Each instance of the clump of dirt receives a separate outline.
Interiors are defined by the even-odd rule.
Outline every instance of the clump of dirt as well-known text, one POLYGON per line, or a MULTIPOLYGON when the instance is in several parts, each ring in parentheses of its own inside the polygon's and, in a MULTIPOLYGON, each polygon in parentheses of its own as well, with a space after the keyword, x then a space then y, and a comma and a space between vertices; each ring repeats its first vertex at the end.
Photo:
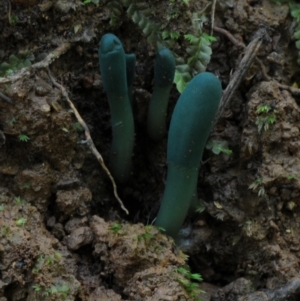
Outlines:
POLYGON ((152 226, 146 226, 139 224, 134 225, 114 223, 106 224, 102 218, 95 216, 91 220, 91 225, 94 235, 94 248, 93 255, 100 258, 104 265, 104 269, 102 275, 106 277, 111 276, 113 280, 113 285, 124 287, 124 293, 129 296, 129 300, 158 300, 168 298, 168 300, 190 300, 189 295, 182 288, 178 280, 180 276, 176 271, 177 268, 185 265, 186 256, 180 251, 176 255, 173 241, 165 236, 156 228, 152 226))
POLYGON ((1 205, 0 216, 1 282, 1 296, 13 300, 18 300, 26 298, 26 300, 35 300, 38 298, 43 298, 43 300, 74 300, 79 291, 80 283, 74 276, 76 272, 76 261, 67 248, 49 233, 45 227, 41 214, 37 211, 36 207, 32 206, 26 201, 12 195, 8 189, 1 187, 0 192, 1 205))

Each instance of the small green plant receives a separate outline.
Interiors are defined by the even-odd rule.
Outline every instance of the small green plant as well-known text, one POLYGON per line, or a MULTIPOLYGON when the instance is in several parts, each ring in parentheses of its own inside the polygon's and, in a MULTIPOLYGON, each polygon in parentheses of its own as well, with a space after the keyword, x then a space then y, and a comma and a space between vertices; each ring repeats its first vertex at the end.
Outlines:
POLYGON ((46 256, 45 259, 45 263, 48 265, 53 265, 53 264, 58 262, 61 261, 62 257, 62 255, 58 252, 56 252, 52 255, 46 256))
POLYGON ((2 204, 0 204, 0 211, 4 211, 5 210, 5 206, 2 204))
POLYGON ((54 264, 55 260, 54 257, 50 256, 47 256, 45 259, 45 263, 49 265, 50 265, 54 264))
POLYGON ((99 4, 99 1, 101 0, 84 0, 83 3, 85 5, 90 3, 99 4))
POLYGON ((288 180, 290 180, 291 181, 296 179, 295 175, 291 174, 288 175, 288 180))
POLYGON ((54 254, 54 257, 55 261, 61 261, 62 259, 62 254, 61 253, 56 251, 54 254))
POLYGON ((221 153, 228 154, 226 155, 231 155, 233 151, 228 148, 228 142, 226 141, 210 139, 207 143, 206 146, 207 149, 211 150, 214 154, 218 155, 221 153))
POLYGON ((162 33, 162 38, 165 40, 170 38, 170 39, 174 40, 178 40, 180 37, 180 33, 176 32, 164 31, 162 33))
POLYGON ((80 132, 84 130, 82 126, 79 122, 75 122, 77 123, 74 123, 74 126, 76 130, 80 132))
POLYGON ((24 189, 30 189, 31 187, 32 186, 28 183, 25 183, 23 186, 24 189))
POLYGON ((19 56, 13 55, 13 54, 9 56, 8 62, 4 62, 0 64, 0 77, 5 76, 9 76, 13 74, 22 68, 31 66, 31 62, 30 60, 32 59, 29 53, 28 52, 26 53, 17 55, 19 56))
POLYGON ((27 218, 19 218, 16 222, 16 226, 21 227, 22 227, 26 224, 27 220, 27 218))
POLYGON ((55 295, 59 297, 64 300, 65 299, 66 299, 70 290, 70 286, 65 283, 60 284, 52 285, 48 290, 49 294, 55 295))
POLYGON ((14 202, 17 204, 22 204, 23 202, 23 201, 20 196, 16 197, 15 196, 14 202))
POLYGON ((256 113, 259 114, 264 113, 268 113, 271 109, 272 108, 268 105, 261 105, 257 108, 256 113))
POLYGON ((137 236, 138 240, 144 239, 142 240, 148 241, 152 239, 153 238, 154 238, 153 234, 150 232, 152 231, 154 227, 150 225, 148 225, 144 227, 145 231, 145 233, 143 233, 137 236))
POLYGON ((277 111, 273 109, 268 105, 264 104, 265 105, 261 105, 257 108, 256 113, 258 115, 256 119, 256 124, 258 128, 258 132, 261 133, 262 130, 266 131, 269 129, 270 125, 274 124, 276 120, 276 118, 275 114, 277 111))
POLYGON ((159 232, 165 232, 166 230, 164 228, 160 227, 155 227, 159 230, 161 231, 159 232))
POLYGON ((8 226, 3 226, 5 227, 1 227, 1 235, 5 237, 5 236, 9 236, 12 232, 10 227, 8 226))
POLYGON ((122 229, 122 225, 121 224, 116 222, 117 223, 114 223, 111 225, 109 229, 116 234, 122 229))
POLYGON ((40 293, 43 297, 50 296, 55 296, 56 298, 56 300, 65 300, 68 296, 68 294, 70 290, 70 286, 66 283, 62 282, 64 283, 56 284, 54 284, 49 287, 44 287, 38 284, 34 284, 32 287, 35 292, 40 293))
POLYGON ((197 213, 201 213, 205 211, 206 208, 202 202, 201 204, 200 204, 197 206, 196 211, 197 213))
MULTIPOLYGON (((189 0, 175 1, 169 0, 166 18, 168 20, 169 26, 152 19, 154 8, 150 5, 144 5, 138 1, 123 0, 123 6, 127 7, 127 13, 134 23, 138 25, 149 42, 154 45, 157 49, 168 48, 173 51, 176 58, 176 68, 174 80, 178 91, 182 93, 188 82, 192 79, 195 74, 205 71, 210 59, 212 52, 210 43, 216 39, 204 33, 203 24, 207 22, 206 15, 211 4, 209 0, 207 4, 201 11, 193 12, 189 12, 187 15, 191 23, 189 27, 191 31, 187 33, 182 32, 180 27, 174 26, 170 26, 172 22, 179 24, 178 18, 185 14, 185 10, 182 4, 189 5, 189 0), (180 48, 185 50, 186 54, 180 54, 176 53, 179 48, 177 42, 180 37, 184 37, 184 46, 180 48)), ((120 19, 122 13, 123 7, 115 3, 110 10, 112 20, 116 23, 116 19, 120 19)), ((109 1, 112 3, 119 1, 109 1)))
POLYGON ((33 275, 34 274, 37 274, 43 267, 45 262, 45 258, 43 254, 42 254, 40 255, 39 255, 36 263, 32 270, 33 275))
POLYGON ((204 293, 203 292, 199 287, 198 283, 196 282, 200 282, 203 281, 203 280, 200 274, 196 273, 192 273, 187 269, 183 267, 180 267, 176 269, 176 273, 180 276, 176 279, 183 287, 187 292, 189 296, 195 300, 196 301, 201 301, 201 299, 197 297, 200 293, 204 293))
POLYGON ((245 222, 242 226, 243 230, 249 238, 250 237, 251 237, 253 233, 253 223, 254 225, 253 221, 249 220, 245 222))
POLYGON ((153 238, 153 235, 147 232, 144 233, 137 236, 138 240, 142 240, 142 239, 146 241, 147 241, 153 238))
POLYGON ((262 178, 260 177, 258 178, 254 181, 254 182, 250 184, 248 188, 253 190, 254 191, 258 191, 258 196, 264 196, 265 194, 265 189, 263 185, 262 178))
POLYGON ((40 285, 36 284, 35 283, 32 287, 34 291, 39 292, 43 289, 42 288, 40 285))
POLYGON ((15 198, 15 203, 20 204, 22 201, 20 196, 19 196, 15 198))
POLYGON ((16 123, 17 119, 14 117, 12 117, 8 123, 12 126, 16 123))
POLYGON ((19 22, 19 18, 17 16, 13 15, 12 15, 9 20, 9 23, 12 25, 14 25, 18 23, 19 22))
POLYGON ((20 133, 22 134, 18 134, 20 135, 18 136, 20 141, 24 142, 28 142, 30 139, 27 135, 20 133))

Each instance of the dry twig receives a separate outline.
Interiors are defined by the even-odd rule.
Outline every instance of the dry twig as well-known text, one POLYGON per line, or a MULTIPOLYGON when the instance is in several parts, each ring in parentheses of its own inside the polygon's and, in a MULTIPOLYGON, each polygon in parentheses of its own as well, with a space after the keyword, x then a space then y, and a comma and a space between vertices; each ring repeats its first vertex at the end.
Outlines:
POLYGON ((214 23, 215 18, 215 14, 216 4, 217 0, 213 0, 212 2, 211 17, 211 28, 210 35, 213 35, 214 23))
POLYGON ((48 66, 47 68, 49 77, 54 85, 55 86, 61 90, 63 96, 67 101, 69 105, 73 111, 78 121, 84 129, 85 133, 86 141, 86 143, 90 149, 97 159, 101 166, 104 170, 112 182, 114 194, 119 203, 121 207, 126 213, 127 214, 129 214, 128 210, 124 207, 123 203, 119 197, 117 191, 116 183, 115 183, 114 179, 105 164, 103 159, 101 155, 96 148, 92 139, 91 138, 90 132, 88 127, 85 122, 81 117, 79 113, 74 105, 68 96, 68 94, 65 88, 56 81, 52 75, 50 70, 48 66))
POLYGON ((244 48, 246 47, 244 43, 238 40, 228 31, 222 28, 215 26, 213 26, 213 31, 215 31, 224 35, 236 46, 239 47, 244 48))
POLYGON ((249 44, 245 49, 245 53, 237 69, 234 73, 230 81, 223 94, 220 105, 219 111, 218 111, 215 123, 219 119, 223 112, 226 107, 230 101, 234 93, 239 86, 244 77, 254 60, 259 49, 262 44, 264 39, 267 34, 265 30, 261 29, 256 32, 253 40, 249 44))
POLYGON ((1 99, 7 102, 12 104, 13 103, 11 99, 12 98, 7 97, 6 95, 1 92, 0 93, 0 99, 1 99))
POLYGON ((31 66, 22 69, 14 75, 5 77, 0 77, 0 84, 11 83, 15 82, 25 76, 29 76, 30 74, 30 70, 35 70, 39 69, 46 68, 56 59, 58 58, 65 53, 71 48, 72 44, 69 42, 63 42, 62 44, 53 51, 46 56, 46 58, 41 61, 36 63, 31 66))

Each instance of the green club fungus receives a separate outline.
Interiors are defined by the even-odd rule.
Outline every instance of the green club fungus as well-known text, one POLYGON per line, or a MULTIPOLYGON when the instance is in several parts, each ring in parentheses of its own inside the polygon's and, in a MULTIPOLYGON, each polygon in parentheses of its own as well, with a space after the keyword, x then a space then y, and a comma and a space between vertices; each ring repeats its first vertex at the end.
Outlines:
POLYGON ((125 52, 121 42, 114 34, 105 34, 100 41, 99 54, 100 72, 101 72, 104 89, 107 95, 111 114, 112 133, 113 137, 110 158, 110 164, 111 172, 118 182, 124 182, 128 177, 130 173, 130 168, 134 142, 134 124, 132 110, 128 93, 128 89, 125 52))
POLYGON ((154 72, 154 87, 152 97, 149 106, 147 120, 147 127, 148 133, 151 139, 155 140, 159 140, 163 138, 166 132, 166 118, 167 108, 170 92, 173 82, 175 71, 175 59, 173 54, 168 48, 163 48, 157 53, 155 61, 154 72))
POLYGON ((181 95, 175 107, 170 126, 168 139, 167 158, 168 168, 166 186, 161 205, 155 224, 165 229, 167 234, 174 238, 176 238, 188 211, 197 183, 199 169, 203 151, 207 139, 211 130, 213 121, 217 112, 222 93, 221 83, 217 77, 210 73, 204 72, 193 78, 181 95))

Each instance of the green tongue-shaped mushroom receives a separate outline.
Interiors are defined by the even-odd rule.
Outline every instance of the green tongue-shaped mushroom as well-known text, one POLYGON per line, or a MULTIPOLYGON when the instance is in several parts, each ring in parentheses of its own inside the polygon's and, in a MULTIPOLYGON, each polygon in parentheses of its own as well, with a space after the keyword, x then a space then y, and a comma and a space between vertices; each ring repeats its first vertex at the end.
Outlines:
POLYGON ((101 72, 104 89, 107 95, 110 108, 113 140, 112 141, 110 160, 110 166, 113 176, 120 182, 124 182, 128 177, 130 173, 130 168, 134 142, 134 124, 132 110, 128 94, 128 87, 126 69, 126 59, 124 50, 121 42, 114 34, 105 34, 100 41, 99 54, 100 72, 101 72))
POLYGON ((166 118, 167 108, 170 92, 173 82, 175 71, 175 59, 173 54, 168 48, 164 48, 159 50, 156 56, 154 70, 154 87, 152 97, 149 106, 147 120, 147 128, 149 136, 154 140, 160 140, 165 136, 166 132, 166 118))
POLYGON ((128 96, 132 107, 133 109, 133 98, 132 93, 134 80, 135 74, 136 57, 133 53, 131 54, 125 54, 126 62, 127 83, 128 91, 128 96))
POLYGON ((171 121, 168 138, 168 146, 167 153, 168 169, 166 186, 162 200, 161 206, 156 220, 155 225, 164 229, 169 236, 176 238, 187 214, 196 185, 197 185, 198 173, 204 148, 212 126, 213 121, 217 112, 222 93, 221 83, 217 77, 210 73, 206 72, 199 74, 193 78, 181 95, 175 107, 171 121))

